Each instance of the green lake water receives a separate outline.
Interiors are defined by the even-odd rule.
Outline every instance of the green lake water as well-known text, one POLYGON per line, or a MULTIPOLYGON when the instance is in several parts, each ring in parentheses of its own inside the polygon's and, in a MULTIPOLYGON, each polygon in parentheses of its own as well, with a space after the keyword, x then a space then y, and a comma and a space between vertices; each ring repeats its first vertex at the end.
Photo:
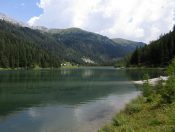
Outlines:
POLYGON ((125 69, 120 70, 109 67, 83 67, 85 68, 71 69, 49 70, 32 70, 0 71, 0 132, 94 132, 107 123, 111 121, 112 117, 119 111, 132 99, 136 97, 140 93, 138 89, 131 81, 141 79, 144 73, 148 73, 152 77, 156 77, 162 74, 162 70, 156 70, 152 69, 148 70, 123 70, 125 69))

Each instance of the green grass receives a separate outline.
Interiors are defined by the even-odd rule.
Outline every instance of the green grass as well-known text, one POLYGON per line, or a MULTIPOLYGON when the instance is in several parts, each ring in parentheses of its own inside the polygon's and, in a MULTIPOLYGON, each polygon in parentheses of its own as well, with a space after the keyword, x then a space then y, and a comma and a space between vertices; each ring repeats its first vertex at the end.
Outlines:
POLYGON ((5 71, 18 70, 48 70, 57 69, 61 69, 59 68, 45 68, 39 67, 35 67, 33 68, 0 68, 0 71, 5 71))
POLYGON ((65 68, 69 69, 74 68, 78 68, 79 66, 74 65, 76 66, 70 65, 68 66, 61 66, 61 68, 65 68))
MULTIPOLYGON (((111 124, 105 126, 98 132, 175 132, 175 78, 174 74, 173 76, 170 75, 169 79, 165 82, 161 81, 155 86, 150 86, 147 80, 143 85, 142 92, 142 96, 140 96, 136 99, 129 103, 124 110, 123 110, 114 117, 111 124)), ((149 79, 148 74, 145 78, 149 79)))
MULTIPOLYGON (((156 100, 152 102, 147 102, 145 97, 140 97, 128 104, 125 109, 116 115, 113 119, 112 123, 105 126, 98 132, 171 132, 175 131, 175 102, 174 102, 170 104, 164 104, 160 105, 159 101, 156 100)), ((158 98, 160 97, 156 97, 154 98, 158 98)))
POLYGON ((17 70, 19 68, 0 68, 0 71, 7 70, 17 70))
POLYGON ((111 124, 108 124, 98 131, 101 132, 175 132, 175 59, 173 59, 170 65, 167 67, 166 72, 168 74, 169 78, 166 82, 162 81, 161 81, 155 86, 151 86, 148 81, 149 77, 148 75, 145 75, 145 79, 147 80, 144 84, 142 90, 142 96, 140 96, 136 99, 129 103, 124 110, 123 110, 114 117, 111 124))

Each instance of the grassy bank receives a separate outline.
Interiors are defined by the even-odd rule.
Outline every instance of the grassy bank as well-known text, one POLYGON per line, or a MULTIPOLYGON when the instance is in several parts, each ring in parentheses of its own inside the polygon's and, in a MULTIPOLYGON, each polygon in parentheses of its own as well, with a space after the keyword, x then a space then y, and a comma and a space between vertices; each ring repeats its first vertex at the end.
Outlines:
POLYGON ((171 132, 175 131, 175 102, 174 102, 170 104, 159 105, 157 101, 158 100, 156 100, 152 102, 147 102, 145 98, 143 97, 139 97, 135 100, 134 100, 126 106, 126 108, 115 116, 111 124, 107 125, 98 132, 171 132))
POLYGON ((136 99, 132 101, 126 106, 124 110, 123 110, 114 117, 111 123, 103 127, 99 132, 175 132, 175 58, 167 68, 167 73, 170 77, 169 78, 166 82, 162 81, 161 81, 155 86, 153 86, 149 85, 148 78, 149 80, 148 74, 147 77, 146 75, 144 80, 148 80, 143 84, 142 91, 142 96, 140 96, 136 99))

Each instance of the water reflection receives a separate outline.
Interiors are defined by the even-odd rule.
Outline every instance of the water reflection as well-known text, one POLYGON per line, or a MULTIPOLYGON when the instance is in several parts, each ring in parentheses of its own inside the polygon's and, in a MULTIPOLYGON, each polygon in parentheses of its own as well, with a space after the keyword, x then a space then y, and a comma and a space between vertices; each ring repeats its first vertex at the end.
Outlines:
POLYGON ((2 129, 3 132, 10 131, 18 132, 27 131, 40 132, 47 131, 51 132, 62 131, 95 131, 101 125, 108 120, 110 120, 112 116, 116 111, 121 109, 128 101, 134 97, 139 93, 134 85, 130 83, 124 83, 131 80, 132 76, 137 71, 118 70, 111 68, 80 68, 78 69, 68 69, 52 70, 30 71, 1 71, 0 74, 0 132, 2 129), (23 128, 19 127, 23 125, 23 128))
POLYGON ((159 76, 162 75, 167 75, 165 73, 165 69, 161 69, 160 67, 160 69, 152 68, 142 68, 140 69, 126 69, 125 72, 126 72, 128 77, 132 80, 142 80, 144 75, 147 74, 148 74, 150 78, 154 78, 159 76))

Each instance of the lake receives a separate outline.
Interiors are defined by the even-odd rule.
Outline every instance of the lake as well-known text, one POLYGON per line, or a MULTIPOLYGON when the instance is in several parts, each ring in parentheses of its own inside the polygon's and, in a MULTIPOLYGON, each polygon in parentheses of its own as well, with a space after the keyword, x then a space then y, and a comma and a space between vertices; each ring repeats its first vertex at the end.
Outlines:
POLYGON ((136 97, 140 93, 137 87, 131 83, 131 80, 138 80, 142 78, 144 73, 149 73, 151 77, 156 77, 162 74, 162 70, 155 70, 151 69, 147 70, 135 70, 137 69, 129 70, 121 69, 121 70, 110 67, 83 67, 85 68, 71 69, 49 70, 27 70, 5 71, 0 71, 0 132, 94 132, 107 123, 111 121, 112 117, 119 111, 132 99, 136 97))

